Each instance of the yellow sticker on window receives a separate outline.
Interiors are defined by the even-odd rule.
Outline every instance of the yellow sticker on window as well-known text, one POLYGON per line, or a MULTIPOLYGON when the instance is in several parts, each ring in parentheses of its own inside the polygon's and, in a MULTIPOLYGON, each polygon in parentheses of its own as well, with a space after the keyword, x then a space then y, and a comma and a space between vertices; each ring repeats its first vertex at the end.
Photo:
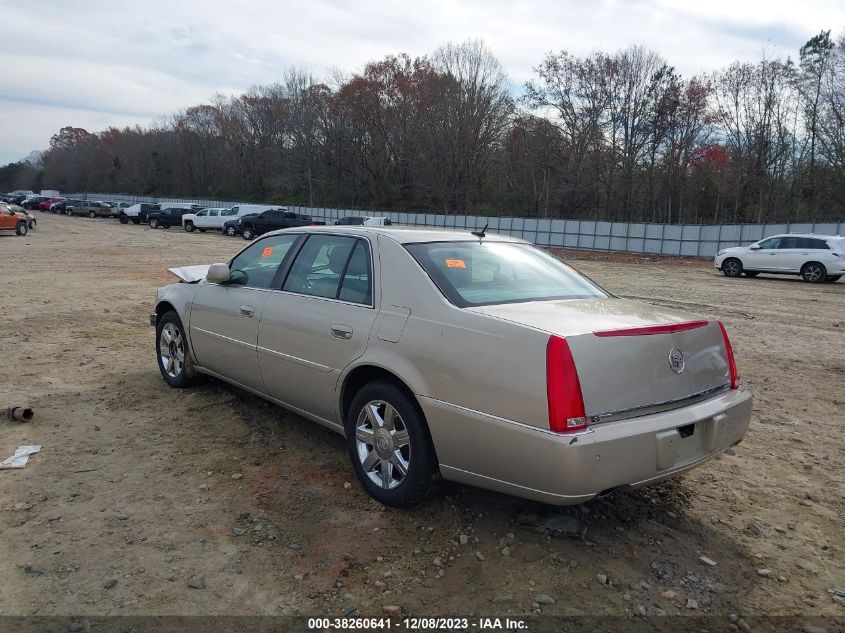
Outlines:
POLYGON ((273 247, 265 247, 262 252, 261 257, 262 258, 267 258, 271 256, 273 251, 273 247))
POLYGON ((466 265, 464 260, 460 259, 446 259, 444 260, 448 268, 457 268, 466 269, 466 265))

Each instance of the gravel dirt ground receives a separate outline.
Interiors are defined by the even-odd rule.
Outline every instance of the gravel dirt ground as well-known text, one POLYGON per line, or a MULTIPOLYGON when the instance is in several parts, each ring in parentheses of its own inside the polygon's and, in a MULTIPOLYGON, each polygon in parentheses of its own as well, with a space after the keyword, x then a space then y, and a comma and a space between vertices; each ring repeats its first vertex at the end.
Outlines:
POLYGON ((169 389, 161 379, 154 358, 154 331, 147 325, 156 287, 172 281, 166 267, 225 260, 244 245, 242 239, 50 215, 41 213, 37 229, 24 238, 0 235, 0 407, 28 403, 36 412, 30 425, 0 419, 0 450, 3 458, 21 444, 44 445, 23 470, 0 473, 0 615, 264 614, 381 615, 387 605, 407 614, 621 614, 771 614, 845 616, 845 605, 829 589, 845 587, 845 283, 808 285, 795 278, 726 279, 704 261, 661 259, 637 255, 564 253, 574 265, 615 294, 725 320, 744 382, 755 392, 755 410, 748 437, 728 454, 673 482, 561 510, 467 487, 446 485, 443 496, 414 511, 387 510, 366 497, 355 480, 340 436, 219 382, 184 391, 169 389))

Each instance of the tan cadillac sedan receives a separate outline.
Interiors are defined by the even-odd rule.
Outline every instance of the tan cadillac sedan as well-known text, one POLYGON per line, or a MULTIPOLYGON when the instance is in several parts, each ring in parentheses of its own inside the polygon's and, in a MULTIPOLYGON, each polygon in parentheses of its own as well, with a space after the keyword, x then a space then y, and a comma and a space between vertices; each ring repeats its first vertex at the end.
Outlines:
POLYGON ((618 489, 634 488, 676 476, 710 459, 742 440, 750 421, 752 397, 740 384, 729 340, 722 323, 675 311, 616 298, 551 255, 513 237, 368 225, 289 228, 262 236, 226 263, 170 269, 184 281, 159 289, 152 321, 156 328, 156 354, 162 377, 172 387, 188 387, 207 374, 234 384, 344 435, 356 475, 370 495, 384 504, 403 507, 415 505, 434 492, 442 478, 553 504, 577 504, 618 489))

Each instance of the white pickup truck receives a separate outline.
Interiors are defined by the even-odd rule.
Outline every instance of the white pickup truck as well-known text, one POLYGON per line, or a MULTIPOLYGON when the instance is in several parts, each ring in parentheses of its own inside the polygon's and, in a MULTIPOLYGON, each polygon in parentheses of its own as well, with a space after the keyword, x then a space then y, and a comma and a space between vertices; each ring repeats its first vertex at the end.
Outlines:
POLYGON ((194 213, 186 214, 182 217, 182 224, 185 231, 192 232, 196 229, 204 233, 207 229, 222 230, 223 223, 235 216, 234 210, 229 208, 204 208, 194 213))

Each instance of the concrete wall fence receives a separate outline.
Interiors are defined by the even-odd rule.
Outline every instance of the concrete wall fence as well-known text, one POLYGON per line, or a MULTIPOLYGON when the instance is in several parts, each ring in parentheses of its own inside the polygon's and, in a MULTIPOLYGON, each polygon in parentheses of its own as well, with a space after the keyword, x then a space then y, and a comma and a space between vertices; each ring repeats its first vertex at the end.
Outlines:
MULTIPOLYGON (((614 222, 570 219, 551 219, 441 214, 406 212, 350 210, 328 208, 306 207, 287 205, 288 210, 309 215, 328 224, 342 217, 363 215, 390 218, 393 223, 402 225, 473 230, 489 225, 489 231, 521 238, 540 246, 602 251, 618 251, 677 256, 712 257, 722 248, 751 243, 770 235, 785 233, 810 233, 845 236, 845 221, 830 222, 753 224, 696 225, 614 222)), ((183 198, 163 198, 97 193, 67 194, 67 197, 125 202, 184 203, 198 204, 204 207, 225 207, 257 203, 183 198)))

